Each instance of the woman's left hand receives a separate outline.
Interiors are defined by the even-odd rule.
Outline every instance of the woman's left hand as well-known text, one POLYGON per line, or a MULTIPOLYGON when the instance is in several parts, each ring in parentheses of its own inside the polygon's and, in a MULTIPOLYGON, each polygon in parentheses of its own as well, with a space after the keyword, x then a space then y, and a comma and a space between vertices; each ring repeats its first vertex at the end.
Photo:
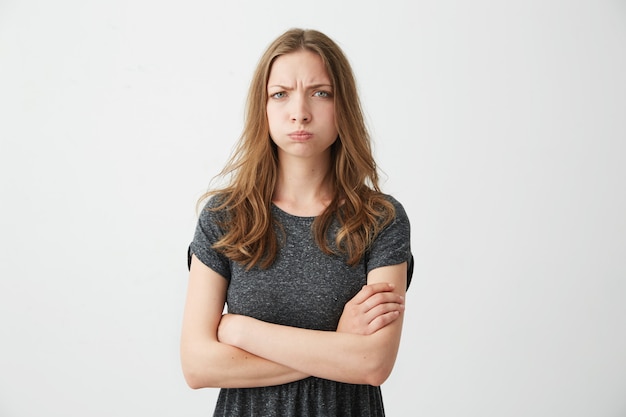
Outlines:
POLYGON ((366 335, 372 334, 396 320, 404 309, 404 297, 392 291, 396 288, 390 284, 381 282, 364 286, 345 306, 337 328, 338 332, 366 335))

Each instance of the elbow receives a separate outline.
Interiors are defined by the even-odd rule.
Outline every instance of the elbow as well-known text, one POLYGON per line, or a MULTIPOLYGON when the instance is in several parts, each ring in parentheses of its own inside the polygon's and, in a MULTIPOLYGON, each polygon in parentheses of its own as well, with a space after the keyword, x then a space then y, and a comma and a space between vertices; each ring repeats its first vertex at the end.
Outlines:
POLYGON ((183 369, 183 374, 186 382, 189 387, 190 388, 195 390, 207 387, 203 380, 198 373, 191 370, 183 369))
POLYGON ((364 371, 362 378, 365 384, 373 386, 380 386, 388 379, 391 374, 395 364, 399 346, 399 342, 391 344, 385 339, 376 339, 375 343, 366 347, 366 350, 361 352, 363 360, 361 364, 364 371))
POLYGON ((362 378, 365 384, 376 386, 380 386, 388 379, 392 372, 394 366, 397 353, 397 350, 391 351, 384 349, 374 350, 377 353, 369 355, 364 355, 364 360, 362 368, 364 372, 362 378))
POLYGON ((206 381, 198 370, 191 366, 186 365, 183 360, 182 370, 185 381, 190 388, 194 390, 207 387, 206 381))
POLYGON ((197 389, 202 388, 199 373, 197 369, 194 365, 195 361, 194 359, 193 350, 188 348, 188 346, 182 345, 181 347, 180 356, 181 366, 184 379, 188 386, 192 389, 197 389))
POLYGON ((387 380, 391 373, 393 365, 382 363, 375 367, 372 367, 364 377, 364 382, 369 385, 374 386, 379 386, 383 384, 387 380))
POLYGON ((210 373, 205 369, 200 369, 197 367, 187 367, 183 366, 183 375, 188 387, 195 390, 205 388, 219 388, 223 386, 223 381, 215 377, 214 373, 210 373))
POLYGON ((199 380, 187 377, 186 375, 185 378, 185 379, 189 388, 196 390, 204 387, 200 382, 199 380))
POLYGON ((181 356, 181 363, 182 371, 185 381, 190 388, 194 390, 204 388, 214 387, 215 385, 211 379, 213 372, 211 372, 212 367, 208 365, 211 363, 205 359, 206 358, 196 352, 187 350, 188 351, 183 350, 181 356))

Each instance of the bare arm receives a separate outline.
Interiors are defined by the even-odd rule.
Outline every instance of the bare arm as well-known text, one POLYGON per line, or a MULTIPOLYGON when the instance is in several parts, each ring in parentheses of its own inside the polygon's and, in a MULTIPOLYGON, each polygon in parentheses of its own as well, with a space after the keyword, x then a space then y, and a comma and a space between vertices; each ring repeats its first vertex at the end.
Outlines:
MULTIPOLYGON (((227 287, 227 280, 203 264, 193 255, 191 265, 181 340, 181 360, 184 375, 189 386, 193 388, 212 387, 236 388, 274 385, 296 381, 312 374, 295 370, 289 366, 267 359, 262 358, 218 339, 218 327, 222 318, 227 287)), ((345 307, 337 331, 345 333, 372 334, 400 317, 398 311, 404 308, 398 296, 390 291, 391 287, 381 282, 364 287, 345 307)), ((232 315, 224 315, 226 321, 232 315)))
POLYGON ((226 279, 200 262, 194 255, 192 259, 183 321, 181 343, 181 360, 184 376, 189 386, 193 388, 214 387, 224 388, 266 386, 290 382, 304 378, 309 375, 294 370, 288 367, 254 355, 233 346, 218 342, 217 331, 224 309, 227 286, 226 279))
MULTIPOLYGON (((387 379, 394 365, 400 341, 403 314, 401 310, 394 320, 372 333, 364 332, 360 334, 309 330, 267 323, 249 317, 234 315, 224 315, 218 330, 219 341, 241 348, 246 351, 306 374, 342 382, 361 384, 380 385, 387 379)), ((386 282, 394 285, 393 293, 397 296, 404 296, 406 285, 406 262, 398 265, 377 268, 368 274, 368 285, 386 282)))

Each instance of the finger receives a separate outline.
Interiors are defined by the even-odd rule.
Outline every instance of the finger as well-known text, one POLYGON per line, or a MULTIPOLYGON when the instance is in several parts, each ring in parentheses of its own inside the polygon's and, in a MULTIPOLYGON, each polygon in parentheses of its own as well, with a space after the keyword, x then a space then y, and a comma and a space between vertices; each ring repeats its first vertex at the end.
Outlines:
POLYGON ((398 294, 391 292, 384 292, 380 293, 377 293, 371 296, 362 303, 361 304, 362 309, 366 312, 382 304, 391 303, 400 304, 404 304, 404 297, 398 294))
POLYGON ((403 304, 393 303, 384 303, 386 304, 381 304, 377 306, 369 311, 364 315, 364 319, 369 323, 373 322, 379 317, 391 312, 395 311, 400 312, 404 311, 405 306, 403 304))
POLYGON ((388 292, 392 291, 395 287, 393 284, 381 282, 382 283, 376 283, 363 286, 361 290, 353 297, 352 301, 358 304, 362 303, 374 295, 383 292, 388 292))
POLYGON ((400 317, 400 311, 394 310, 378 316, 367 326, 368 334, 372 334, 392 323, 400 317))

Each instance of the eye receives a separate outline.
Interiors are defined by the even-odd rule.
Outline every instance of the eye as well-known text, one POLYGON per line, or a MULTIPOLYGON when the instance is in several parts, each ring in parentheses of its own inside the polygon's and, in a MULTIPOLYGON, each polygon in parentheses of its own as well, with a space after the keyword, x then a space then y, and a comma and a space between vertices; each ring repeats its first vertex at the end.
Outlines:
POLYGON ((270 98, 277 99, 281 99, 285 97, 286 97, 286 93, 282 91, 280 92, 278 92, 270 94, 270 98))
POLYGON ((332 93, 328 91, 325 91, 321 90, 319 91, 315 91, 314 94, 315 97, 324 98, 328 98, 332 97, 332 93))

